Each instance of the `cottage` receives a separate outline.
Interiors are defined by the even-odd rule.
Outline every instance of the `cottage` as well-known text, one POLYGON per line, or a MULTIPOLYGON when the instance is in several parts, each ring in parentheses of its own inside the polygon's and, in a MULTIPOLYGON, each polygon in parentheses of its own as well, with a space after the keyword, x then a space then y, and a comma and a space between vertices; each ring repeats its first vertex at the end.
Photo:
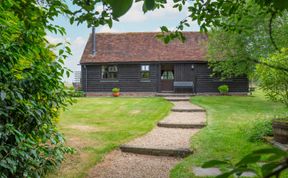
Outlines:
POLYGON ((134 93, 179 92, 202 93, 213 93, 218 92, 218 85, 226 84, 230 87, 230 92, 241 93, 248 93, 248 81, 247 77, 240 77, 222 81, 216 78, 211 77, 211 71, 208 67, 206 55, 207 35, 197 32, 184 32, 186 39, 185 43, 175 40, 166 45, 156 38, 157 33, 151 32, 142 32, 140 33, 95 33, 91 34, 85 48, 80 62, 82 76, 81 81, 82 89, 88 94, 93 94, 111 92, 112 88, 117 87, 121 89, 121 92, 134 93))

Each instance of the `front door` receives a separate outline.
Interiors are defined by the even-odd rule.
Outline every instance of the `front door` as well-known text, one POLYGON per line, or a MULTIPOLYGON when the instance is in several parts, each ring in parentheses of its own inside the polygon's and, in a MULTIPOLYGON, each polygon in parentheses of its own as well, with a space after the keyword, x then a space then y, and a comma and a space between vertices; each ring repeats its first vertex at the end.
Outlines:
POLYGON ((161 79, 160 77, 161 82, 159 83, 161 83, 160 88, 161 88, 161 92, 173 92, 174 90, 174 85, 173 87, 174 79, 174 65, 172 64, 161 64, 161 79))

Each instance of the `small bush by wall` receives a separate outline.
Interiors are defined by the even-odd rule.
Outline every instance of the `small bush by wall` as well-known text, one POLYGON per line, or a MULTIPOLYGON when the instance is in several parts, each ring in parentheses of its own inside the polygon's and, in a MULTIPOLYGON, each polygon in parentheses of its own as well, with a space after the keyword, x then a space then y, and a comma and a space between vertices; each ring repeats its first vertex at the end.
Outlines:
POLYGON ((218 91, 222 94, 227 94, 229 91, 229 86, 227 85, 221 85, 218 87, 218 91))

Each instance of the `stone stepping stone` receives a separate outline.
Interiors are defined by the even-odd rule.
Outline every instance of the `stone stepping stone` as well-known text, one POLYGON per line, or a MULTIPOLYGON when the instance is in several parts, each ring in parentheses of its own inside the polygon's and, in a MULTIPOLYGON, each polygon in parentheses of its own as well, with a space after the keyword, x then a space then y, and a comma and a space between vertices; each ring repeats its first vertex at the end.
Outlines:
POLYGON ((175 165, 181 161, 181 159, 172 157, 153 156, 145 155, 141 155, 129 153, 124 153, 118 150, 116 150, 108 154, 103 161, 96 165, 89 173, 88 177, 91 178, 97 177, 98 178, 149 178, 165 178, 169 177, 170 171, 175 165))
POLYGON ((171 102, 174 104, 174 108, 173 106, 172 111, 177 112, 205 112, 205 109, 202 108, 189 102, 190 101, 180 101, 176 102, 171 102))
POLYGON ((222 173, 219 168, 208 168, 196 167, 191 168, 193 169, 193 171, 194 175, 200 177, 213 176, 217 176, 221 174, 222 174, 222 173))
POLYGON ((165 128, 157 127, 147 134, 143 136, 131 141, 126 144, 120 146, 121 151, 126 152, 142 154, 160 156, 166 156, 185 157, 193 153, 190 149, 190 141, 189 143, 190 138, 193 134, 197 133, 199 129, 189 129, 169 128, 165 128))
POLYGON ((190 99, 190 97, 164 97, 166 100, 171 101, 189 101, 190 99))
MULTIPOLYGON (((214 177, 222 174, 222 171, 218 168, 207 168, 197 167, 193 167, 192 170, 194 175, 198 177, 205 177, 209 176, 214 177)), ((255 173, 251 172, 243 172, 240 177, 255 177, 256 175, 255 173)), ((234 177, 237 177, 235 174, 234 177)))
POLYGON ((172 112, 163 120, 157 123, 159 124, 156 124, 160 127, 175 128, 202 128, 206 126, 206 113, 204 112, 172 112))

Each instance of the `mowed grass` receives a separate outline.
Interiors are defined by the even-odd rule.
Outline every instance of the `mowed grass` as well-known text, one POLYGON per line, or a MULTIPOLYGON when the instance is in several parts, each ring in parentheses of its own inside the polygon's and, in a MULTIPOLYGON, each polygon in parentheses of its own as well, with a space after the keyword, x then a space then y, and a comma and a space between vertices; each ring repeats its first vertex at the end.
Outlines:
POLYGON ((64 133, 67 140, 68 145, 73 147, 78 151, 72 155, 68 155, 60 170, 53 174, 51 174, 47 177, 73 177, 78 178, 85 177, 91 168, 93 168, 107 153, 116 148, 121 144, 146 133, 152 129, 158 120, 160 120, 168 114, 172 105, 172 104, 161 98, 152 97, 146 98, 126 98, 122 97, 116 98, 105 97, 101 98, 81 98, 77 99, 77 103, 70 107, 66 111, 61 114, 59 128, 64 133))
POLYGON ((284 105, 266 100, 263 94, 259 90, 252 96, 202 96, 192 97, 191 102, 201 106, 207 110, 208 126, 199 132, 191 138, 191 147, 194 149, 195 153, 185 159, 173 169, 171 171, 171 178, 179 178, 196 177, 192 172, 192 166, 200 166, 206 161, 214 159, 222 160, 227 158, 231 158, 233 162, 237 162, 245 155, 249 153, 253 150, 266 147, 270 147, 271 146, 262 142, 253 143, 248 140, 251 133, 251 130, 256 123, 255 121, 267 118, 272 118, 276 116, 288 116, 287 109, 284 105))

